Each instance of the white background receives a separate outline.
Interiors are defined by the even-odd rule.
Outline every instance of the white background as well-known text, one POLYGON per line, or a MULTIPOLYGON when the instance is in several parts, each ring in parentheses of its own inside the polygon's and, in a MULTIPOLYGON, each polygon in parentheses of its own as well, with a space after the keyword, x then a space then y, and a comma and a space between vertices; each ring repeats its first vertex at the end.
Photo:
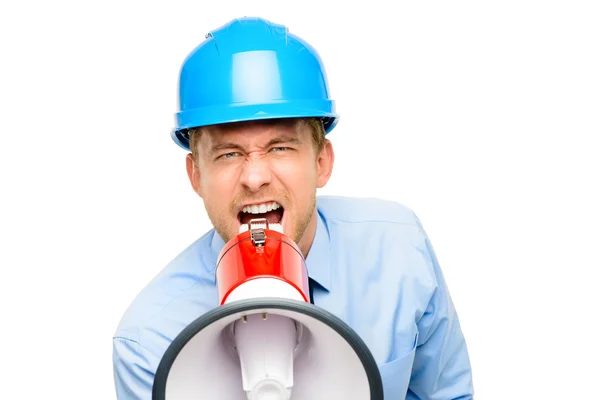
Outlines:
POLYGON ((600 265, 600 178, 600 13, 594 1, 431 1, 394 4, 373 0, 352 5, 322 1, 307 2, 133 1, 65 2, 5 2, 0 8, 0 189, 0 262, 2 398, 114 399, 110 340, 122 314, 138 292, 174 256, 210 227, 201 202, 188 185, 183 152, 169 137, 176 105, 177 76, 182 60, 210 31, 238 16, 260 16, 285 25, 319 49, 342 120, 330 136, 337 155, 334 176, 322 194, 372 196, 396 200, 412 208, 422 220, 438 254, 467 338, 478 399, 599 399, 600 347, 598 276, 600 265))

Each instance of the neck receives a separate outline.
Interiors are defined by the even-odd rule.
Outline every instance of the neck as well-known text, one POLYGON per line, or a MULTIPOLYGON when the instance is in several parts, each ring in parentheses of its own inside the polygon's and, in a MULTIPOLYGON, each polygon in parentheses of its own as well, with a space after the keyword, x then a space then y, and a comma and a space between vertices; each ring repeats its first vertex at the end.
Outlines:
POLYGON ((310 219, 307 227, 303 235, 300 240, 297 244, 306 260, 310 249, 314 240, 316 233, 317 222, 318 214, 315 207, 315 209, 310 219))

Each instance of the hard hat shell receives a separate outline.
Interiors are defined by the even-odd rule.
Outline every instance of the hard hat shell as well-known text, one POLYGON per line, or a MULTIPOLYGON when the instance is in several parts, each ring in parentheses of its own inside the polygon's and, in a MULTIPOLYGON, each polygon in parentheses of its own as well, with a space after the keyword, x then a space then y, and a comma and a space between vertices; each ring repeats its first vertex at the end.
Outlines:
POLYGON ((314 117, 322 119, 326 134, 330 132, 338 122, 339 117, 335 109, 335 102, 330 97, 326 72, 321 58, 312 46, 300 38, 288 32, 285 26, 276 24, 261 18, 240 18, 232 21, 206 35, 206 39, 189 54, 182 65, 179 77, 179 110, 175 115, 175 126, 171 133, 173 140, 184 149, 189 150, 189 140, 187 132, 190 128, 233 122, 280 118, 314 117))

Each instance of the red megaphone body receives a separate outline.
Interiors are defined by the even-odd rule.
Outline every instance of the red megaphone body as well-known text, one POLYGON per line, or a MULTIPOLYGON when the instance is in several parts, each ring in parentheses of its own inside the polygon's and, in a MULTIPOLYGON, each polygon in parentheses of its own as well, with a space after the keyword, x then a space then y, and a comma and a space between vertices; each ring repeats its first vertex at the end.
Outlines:
POLYGON ((301 252, 296 243, 280 232, 270 229, 267 219, 255 219, 248 223, 248 230, 239 234, 228 242, 220 253, 216 270, 216 279, 220 305, 237 300, 259 297, 279 297, 295 299, 309 302, 309 286, 307 269, 301 252))

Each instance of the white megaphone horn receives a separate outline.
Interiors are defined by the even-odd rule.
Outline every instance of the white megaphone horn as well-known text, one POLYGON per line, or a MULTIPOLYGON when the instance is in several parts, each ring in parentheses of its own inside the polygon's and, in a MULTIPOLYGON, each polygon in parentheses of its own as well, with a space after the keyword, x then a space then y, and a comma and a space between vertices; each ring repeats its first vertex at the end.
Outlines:
POLYGON ((152 400, 186 400, 199 399, 224 400, 383 400, 383 387, 378 367, 369 349, 356 332, 335 315, 310 303, 310 295, 308 275, 302 254, 296 244, 281 232, 281 226, 263 219, 250 221, 245 232, 239 234, 225 245, 219 257, 216 272, 219 306, 196 319, 175 338, 162 357, 154 379, 152 400))

